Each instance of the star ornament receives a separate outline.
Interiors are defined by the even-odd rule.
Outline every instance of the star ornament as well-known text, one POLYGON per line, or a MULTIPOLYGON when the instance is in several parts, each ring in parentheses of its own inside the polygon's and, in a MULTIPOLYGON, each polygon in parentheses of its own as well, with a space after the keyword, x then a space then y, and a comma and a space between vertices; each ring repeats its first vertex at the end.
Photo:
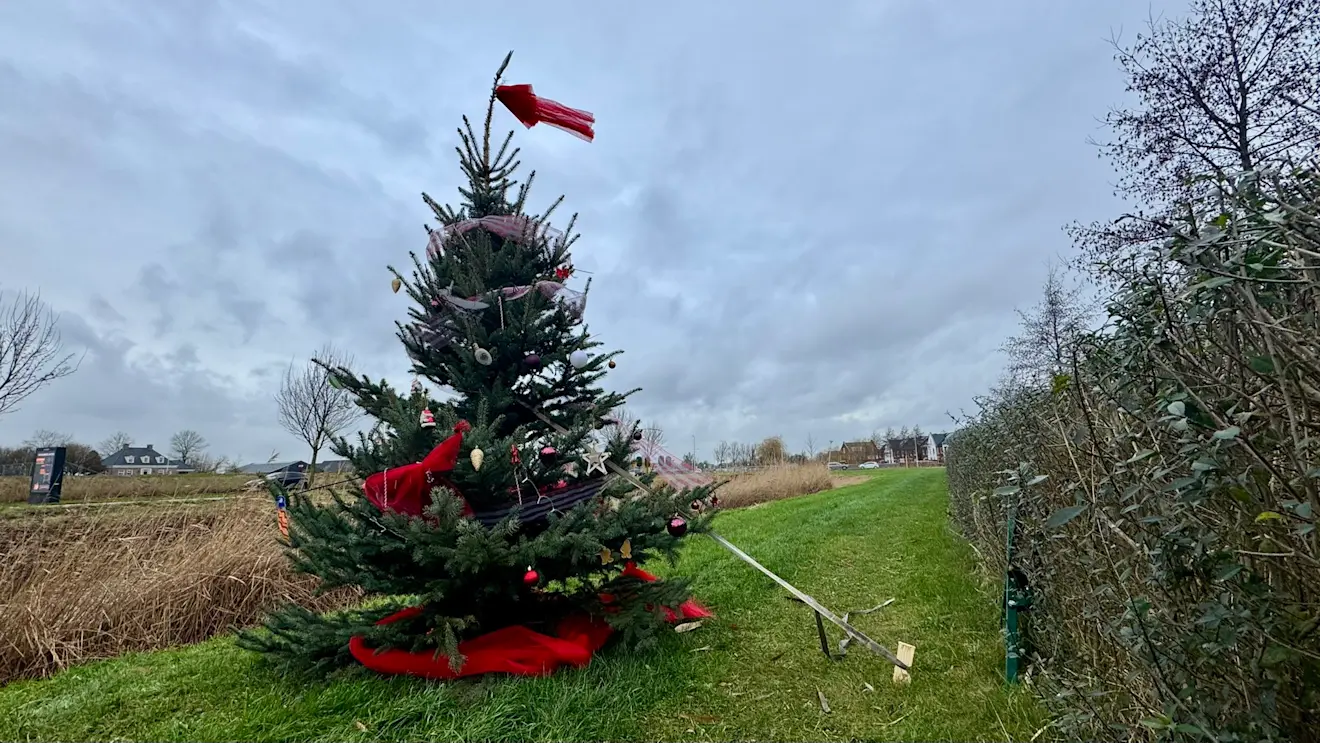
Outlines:
POLYGON ((588 476, 598 469, 602 475, 607 473, 604 462, 606 456, 591 445, 587 445, 587 451, 583 458, 587 466, 585 472, 588 476))

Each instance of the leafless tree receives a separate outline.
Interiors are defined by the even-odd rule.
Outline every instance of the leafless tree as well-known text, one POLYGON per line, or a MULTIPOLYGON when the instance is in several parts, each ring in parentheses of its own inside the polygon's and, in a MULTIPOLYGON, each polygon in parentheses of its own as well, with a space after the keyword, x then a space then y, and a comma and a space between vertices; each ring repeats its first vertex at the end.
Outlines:
POLYGON ((193 461, 202 454, 208 445, 203 436, 194 430, 186 429, 178 432, 172 436, 170 441, 172 453, 177 460, 185 464, 197 464, 193 461))
POLYGON ((814 459, 816 455, 816 449, 813 436, 808 434, 806 442, 806 456, 808 460, 814 459))
POLYGON ((1018 311, 1021 331, 1004 343, 1003 349, 1009 360, 1007 372, 1009 383, 1030 386, 1049 385, 1054 378, 1067 373, 1073 348, 1078 340, 1087 331, 1092 307, 1083 299, 1081 286, 1067 287, 1058 267, 1051 265, 1047 276, 1041 301, 1028 311, 1018 311))
POLYGON ((715 460, 716 466, 723 466, 729 463, 731 458, 731 444, 727 441, 721 440, 715 447, 713 453, 715 460))
POLYGON ((107 456, 113 455, 123 449, 133 445, 133 437, 127 433, 122 431, 118 431, 113 434, 101 442, 98 446, 100 452, 107 456))
POLYGON ((911 443, 913 456, 915 461, 921 461, 925 458, 923 454, 924 447, 922 442, 926 435, 919 426, 912 426, 911 433, 911 443))
POLYGON ((358 417, 360 412, 353 395, 348 391, 332 385, 330 374, 326 367, 338 368, 352 366, 353 358, 328 343, 300 370, 291 363, 285 372, 281 387, 276 396, 280 424, 287 431, 296 436, 310 447, 311 455, 306 482, 309 487, 313 484, 318 457, 323 448, 358 417))
POLYGON ((13 411, 21 401, 52 381, 72 374, 78 366, 73 354, 65 354, 55 316, 36 293, 21 292, 0 306, 0 415, 13 411))
POLYGON ((1099 145, 1119 173, 1117 192, 1149 208, 1112 223, 1073 227, 1073 236, 1091 257, 1126 255, 1168 236, 1167 220, 1179 204, 1200 204, 1216 194, 1215 184, 1195 177, 1284 165, 1315 156, 1315 143, 1320 136, 1320 53, 1320 0, 1192 0, 1188 14, 1179 19, 1153 18, 1128 46, 1115 36, 1116 59, 1124 70, 1134 105, 1111 111, 1105 119, 1114 137, 1099 145))
POLYGON ((67 446, 74 440, 71 435, 56 431, 43 429, 35 432, 26 440, 22 443, 24 447, 35 449, 38 448, 67 446))

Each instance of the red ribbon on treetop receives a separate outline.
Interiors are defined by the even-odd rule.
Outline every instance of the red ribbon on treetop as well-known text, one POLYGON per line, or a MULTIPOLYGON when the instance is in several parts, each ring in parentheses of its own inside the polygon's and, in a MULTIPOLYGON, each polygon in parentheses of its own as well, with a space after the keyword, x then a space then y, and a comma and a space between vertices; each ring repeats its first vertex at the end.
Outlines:
POLYGON ((495 93, 497 97, 521 123, 530 128, 539 123, 544 123, 569 132, 589 142, 594 140, 594 128, 595 117, 592 113, 568 107, 555 101, 537 96, 529 84, 497 86, 495 93))

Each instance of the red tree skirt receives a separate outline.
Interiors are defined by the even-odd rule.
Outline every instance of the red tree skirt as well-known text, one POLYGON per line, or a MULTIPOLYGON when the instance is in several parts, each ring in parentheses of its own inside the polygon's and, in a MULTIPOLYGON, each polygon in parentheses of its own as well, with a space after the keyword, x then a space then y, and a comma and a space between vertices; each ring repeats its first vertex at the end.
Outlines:
MULTIPOLYGON (((574 614, 559 621, 553 636, 534 631, 524 626, 505 627, 460 643, 458 648, 465 660, 458 672, 453 670, 446 655, 390 649, 377 652, 367 647, 361 635, 352 637, 349 644, 351 655, 366 667, 383 674, 406 675, 435 679, 448 679, 492 673, 506 673, 525 676, 549 675, 562 665, 581 667, 588 664, 593 654, 607 642, 614 630, 604 621, 586 614, 574 614)), ((711 612, 690 599, 681 605, 678 612, 665 608, 666 618, 671 623, 680 619, 698 619, 712 616, 711 612)), ((415 617, 423 611, 422 607, 410 607, 377 621, 382 625, 415 617)), ((657 579, 629 562, 621 574, 649 582, 657 579)), ((601 596, 608 603, 612 597, 601 596)))

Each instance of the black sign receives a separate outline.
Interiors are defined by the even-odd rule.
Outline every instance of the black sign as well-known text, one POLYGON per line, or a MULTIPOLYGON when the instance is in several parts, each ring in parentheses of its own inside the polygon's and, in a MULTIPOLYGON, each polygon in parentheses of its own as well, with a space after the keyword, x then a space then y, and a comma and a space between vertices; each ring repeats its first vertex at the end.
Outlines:
POLYGON ((28 499, 28 504, 52 504, 60 502, 66 455, 66 447, 39 448, 35 454, 28 499))

